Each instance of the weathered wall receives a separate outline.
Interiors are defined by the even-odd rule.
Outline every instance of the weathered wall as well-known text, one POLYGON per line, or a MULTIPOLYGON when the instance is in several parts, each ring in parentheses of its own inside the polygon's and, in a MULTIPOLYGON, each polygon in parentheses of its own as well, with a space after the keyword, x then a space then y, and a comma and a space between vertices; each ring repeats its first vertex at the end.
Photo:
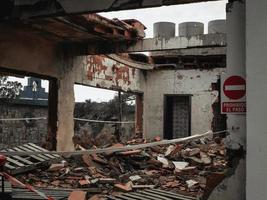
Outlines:
MULTIPOLYGON (((47 127, 47 122, 46 118, 41 120, 19 121, 0 121, 0 149, 11 147, 27 143, 32 142, 39 145, 43 145, 46 141, 47 127)), ((43 105, 41 106, 36 103, 20 103, 18 102, 15 104, 4 102, 6 103, 0 102, 0 119, 13 118, 38 117, 47 117, 48 114, 47 105, 43 105)))
POLYGON ((50 41, 22 30, 16 29, 6 26, 1 25, 0 28, 1 29, 0 36, 0 67, 4 67, 38 74, 43 75, 57 77, 59 74, 59 67, 62 65, 58 48, 50 41))
POLYGON ((64 66, 61 71, 59 78, 59 94, 58 103, 58 120, 57 145, 58 149, 63 150, 69 150, 73 149, 73 145, 72 138, 74 134, 74 124, 73 120, 74 106, 74 84, 76 83, 94 87, 109 89, 113 89, 131 92, 141 92, 140 87, 140 78, 141 74, 140 70, 130 68, 117 62, 107 58, 103 56, 84 56, 72 58, 71 56, 65 56, 64 61, 64 66))
POLYGON ((267 0, 261 0, 256 1, 250 0, 246 0, 246 43, 244 44, 246 48, 246 62, 247 84, 247 120, 246 118, 247 126, 247 165, 246 196, 247 200, 252 200, 256 199, 261 200, 265 200, 266 198, 267 173, 266 169, 267 161, 267 150, 266 146, 267 142, 267 137, 266 118, 267 108, 266 104, 267 100, 267 91, 266 87, 267 73, 266 61, 267 51, 267 42, 266 38, 267 32, 267 0))
POLYGON ((245 175, 244 177, 245 171, 245 164, 246 164, 244 159, 242 159, 238 164, 231 174, 226 177, 213 191, 208 200, 244 200, 245 198, 245 194, 244 187, 242 183, 245 183, 246 177, 245 175))
POLYGON ((224 69, 214 69, 210 70, 160 70, 146 73, 142 86, 144 90, 144 129, 145 137, 153 137, 158 135, 163 136, 164 110, 164 94, 187 94, 192 95, 191 104, 192 104, 191 115, 191 130, 192 134, 203 133, 211 129, 211 125, 213 117, 212 105, 218 96, 218 91, 212 91, 212 83, 216 83, 218 79, 218 76, 224 69))
POLYGON ((78 57, 75 61, 74 65, 75 69, 74 68, 75 74, 75 82, 79 84, 102 88, 109 89, 119 90, 131 92, 141 92, 140 86, 140 82, 141 72, 139 69, 131 68, 119 63, 104 56, 94 56, 78 57))
POLYGON ((22 72, 51 77, 58 79, 58 107, 57 116, 58 114, 57 146, 58 150, 69 150, 73 149, 72 138, 74 134, 73 112, 74 110, 74 83, 97 87, 126 91, 141 92, 140 87, 140 70, 129 68, 114 61, 100 56, 94 57, 89 56, 75 57, 64 53, 64 49, 60 48, 51 41, 46 39, 43 37, 31 34, 24 30, 10 28, 6 26, 1 28, 0 39, 0 67, 17 70, 22 72))

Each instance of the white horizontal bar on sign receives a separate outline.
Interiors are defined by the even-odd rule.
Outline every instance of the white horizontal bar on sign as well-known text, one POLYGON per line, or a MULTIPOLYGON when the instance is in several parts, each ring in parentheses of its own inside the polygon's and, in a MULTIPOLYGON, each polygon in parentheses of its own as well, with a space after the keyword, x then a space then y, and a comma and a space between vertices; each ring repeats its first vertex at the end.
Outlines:
POLYGON ((233 90, 246 90, 246 86, 244 85, 226 85, 225 88, 226 91, 233 90))

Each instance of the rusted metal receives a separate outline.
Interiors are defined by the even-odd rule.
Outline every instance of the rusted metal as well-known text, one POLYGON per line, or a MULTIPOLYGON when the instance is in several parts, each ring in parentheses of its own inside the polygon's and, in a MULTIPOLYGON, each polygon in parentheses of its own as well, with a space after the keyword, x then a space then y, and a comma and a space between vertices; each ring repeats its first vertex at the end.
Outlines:
POLYGON ((92 13, 112 11, 134 9, 156 7, 168 5, 172 5, 192 3, 196 2, 217 1, 215 0, 159 0, 155 1, 147 0, 92 0, 88 1, 80 0, 53 0, 49 1, 37 0, 17 0, 13 1, 9 0, 2 0, 0 4, 0 20, 21 19, 38 18, 50 16, 62 16, 85 13, 92 13))

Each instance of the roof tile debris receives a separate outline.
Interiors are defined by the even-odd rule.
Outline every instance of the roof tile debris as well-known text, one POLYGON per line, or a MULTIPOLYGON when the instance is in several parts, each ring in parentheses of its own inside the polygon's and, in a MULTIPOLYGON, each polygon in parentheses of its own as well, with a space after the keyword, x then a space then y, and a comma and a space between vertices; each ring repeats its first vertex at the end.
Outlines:
MULTIPOLYGON (((209 194, 225 176, 228 166, 226 150, 221 138, 202 138, 194 141, 172 145, 162 145, 139 150, 121 152, 96 154, 91 155, 87 154, 80 156, 75 155, 65 159, 64 165, 59 162, 56 169, 54 164, 48 170, 38 169, 31 172, 18 175, 17 178, 24 183, 30 184, 37 188, 53 190, 63 190, 67 189, 75 191, 84 191, 82 192, 75 192, 71 195, 78 195, 86 193, 88 199, 106 199, 113 196, 113 199, 119 199, 116 195, 125 195, 140 191, 143 195, 147 190, 158 189, 190 197, 200 198, 209 194)), ((148 141, 144 139, 134 139, 123 144, 119 143, 104 145, 109 146, 120 147, 124 145, 135 144, 142 144, 148 141)), ((161 140, 158 136, 155 140, 161 140)))

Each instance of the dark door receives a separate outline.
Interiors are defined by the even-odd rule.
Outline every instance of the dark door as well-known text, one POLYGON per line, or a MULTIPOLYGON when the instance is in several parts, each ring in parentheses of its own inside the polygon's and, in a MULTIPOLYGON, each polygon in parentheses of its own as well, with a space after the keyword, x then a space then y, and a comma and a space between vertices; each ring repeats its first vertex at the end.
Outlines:
POLYGON ((165 98, 165 105, 164 134, 164 138, 169 139, 180 138, 190 136, 191 132, 191 96, 187 95, 175 95, 177 96, 170 95, 166 95, 165 98))

